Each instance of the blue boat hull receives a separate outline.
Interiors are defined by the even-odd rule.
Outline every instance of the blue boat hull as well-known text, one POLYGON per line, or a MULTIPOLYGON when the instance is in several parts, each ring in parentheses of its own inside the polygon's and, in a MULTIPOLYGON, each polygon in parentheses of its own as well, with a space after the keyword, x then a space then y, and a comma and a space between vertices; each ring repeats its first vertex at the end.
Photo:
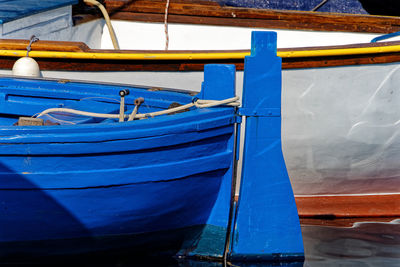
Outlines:
POLYGON ((1 193, 0 200, 2 204, 2 219, 0 224, 2 241, 9 242, 29 240, 45 240, 69 238, 78 238, 88 236, 101 236, 151 232, 204 224, 213 205, 220 183, 221 170, 182 178, 174 181, 157 182, 95 188, 73 189, 62 189, 44 190, 39 188, 26 190, 5 190, 1 193))
MULTIPOLYGON (((78 125, 32 126, 2 126, 0 141, 0 246, 0 256, 4 257, 15 254, 48 254, 83 253, 107 249, 126 248, 143 248, 153 247, 166 248, 174 253, 182 249, 188 249, 193 245, 190 241, 201 233, 202 228, 206 225, 219 193, 222 180, 231 168, 233 155, 231 144, 235 114, 233 108, 210 108, 143 120, 119 123, 115 122, 91 123, 78 125)), ((46 107, 49 98, 70 101, 80 92, 81 84, 71 84, 67 93, 66 86, 46 81, 39 82, 36 89, 30 81, 2 80, 9 83, 9 88, 3 89, 7 100, 2 104, 8 106, 8 113, 20 112, 18 99, 23 98, 28 111, 41 103, 46 107)), ((152 106, 152 93, 156 107, 168 105, 173 101, 186 101, 192 99, 173 92, 164 92, 164 100, 157 93, 131 88, 132 93, 148 94, 148 105, 152 106)), ((86 83, 86 92, 93 89, 92 97, 112 95, 110 86, 97 87, 86 83)), ((8 123, 11 115, 4 115, 3 123, 8 123)))

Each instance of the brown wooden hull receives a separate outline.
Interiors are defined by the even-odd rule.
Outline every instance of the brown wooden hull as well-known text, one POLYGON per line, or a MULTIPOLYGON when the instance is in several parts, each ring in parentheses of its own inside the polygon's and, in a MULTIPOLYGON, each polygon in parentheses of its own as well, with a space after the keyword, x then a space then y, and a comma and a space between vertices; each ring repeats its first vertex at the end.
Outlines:
POLYGON ((305 218, 316 217, 330 219, 352 217, 396 217, 400 216, 400 194, 380 195, 351 195, 345 196, 341 195, 319 196, 296 196, 296 202, 299 214, 300 217, 305 218))

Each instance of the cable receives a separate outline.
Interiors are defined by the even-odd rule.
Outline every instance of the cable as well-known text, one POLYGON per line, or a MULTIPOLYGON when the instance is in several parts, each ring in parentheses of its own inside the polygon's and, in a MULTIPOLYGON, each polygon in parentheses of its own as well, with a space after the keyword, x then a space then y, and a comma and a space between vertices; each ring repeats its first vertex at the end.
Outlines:
POLYGON ((94 5, 98 7, 102 13, 106 22, 106 24, 109 30, 111 39, 114 47, 114 49, 118 50, 120 49, 119 47, 115 33, 111 23, 111 21, 106 9, 105 8, 102 4, 97 1, 93 0, 84 0, 85 3, 94 5))

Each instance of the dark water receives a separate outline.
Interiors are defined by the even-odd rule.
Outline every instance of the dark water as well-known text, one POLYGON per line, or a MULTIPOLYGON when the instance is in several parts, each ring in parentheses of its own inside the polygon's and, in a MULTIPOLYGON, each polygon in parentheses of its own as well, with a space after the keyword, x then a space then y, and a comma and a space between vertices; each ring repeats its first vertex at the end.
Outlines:
POLYGON ((361 222, 356 220, 307 221, 303 221, 302 230, 305 248, 306 260, 304 266, 400 266, 400 219, 392 219, 388 218, 378 223, 375 219, 365 219, 361 222))
MULTIPOLYGON (((303 243, 304 241, 306 262, 285 263, 243 264, 238 263, 224 265, 238 267, 285 266, 291 267, 304 266, 390 266, 400 266, 400 219, 396 218, 375 219, 371 218, 365 218, 356 220, 345 219, 339 220, 327 220, 303 219, 302 223, 303 243)), ((117 266, 121 267, 136 266, 193 267, 223 267, 223 263, 180 260, 169 258, 149 258, 143 259, 133 258, 128 254, 117 254, 107 255, 107 254, 100 257, 76 258, 55 259, 42 261, 18 263, 14 263, 10 266, 117 266)))

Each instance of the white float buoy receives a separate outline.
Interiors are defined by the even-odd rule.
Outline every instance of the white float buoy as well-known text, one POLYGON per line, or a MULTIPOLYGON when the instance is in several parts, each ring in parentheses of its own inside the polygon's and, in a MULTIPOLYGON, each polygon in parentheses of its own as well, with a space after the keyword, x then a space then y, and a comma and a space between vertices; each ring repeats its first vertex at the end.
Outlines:
POLYGON ((12 70, 12 74, 18 76, 38 77, 42 77, 42 75, 38 64, 33 58, 29 57, 26 56, 19 59, 14 63, 12 70))

